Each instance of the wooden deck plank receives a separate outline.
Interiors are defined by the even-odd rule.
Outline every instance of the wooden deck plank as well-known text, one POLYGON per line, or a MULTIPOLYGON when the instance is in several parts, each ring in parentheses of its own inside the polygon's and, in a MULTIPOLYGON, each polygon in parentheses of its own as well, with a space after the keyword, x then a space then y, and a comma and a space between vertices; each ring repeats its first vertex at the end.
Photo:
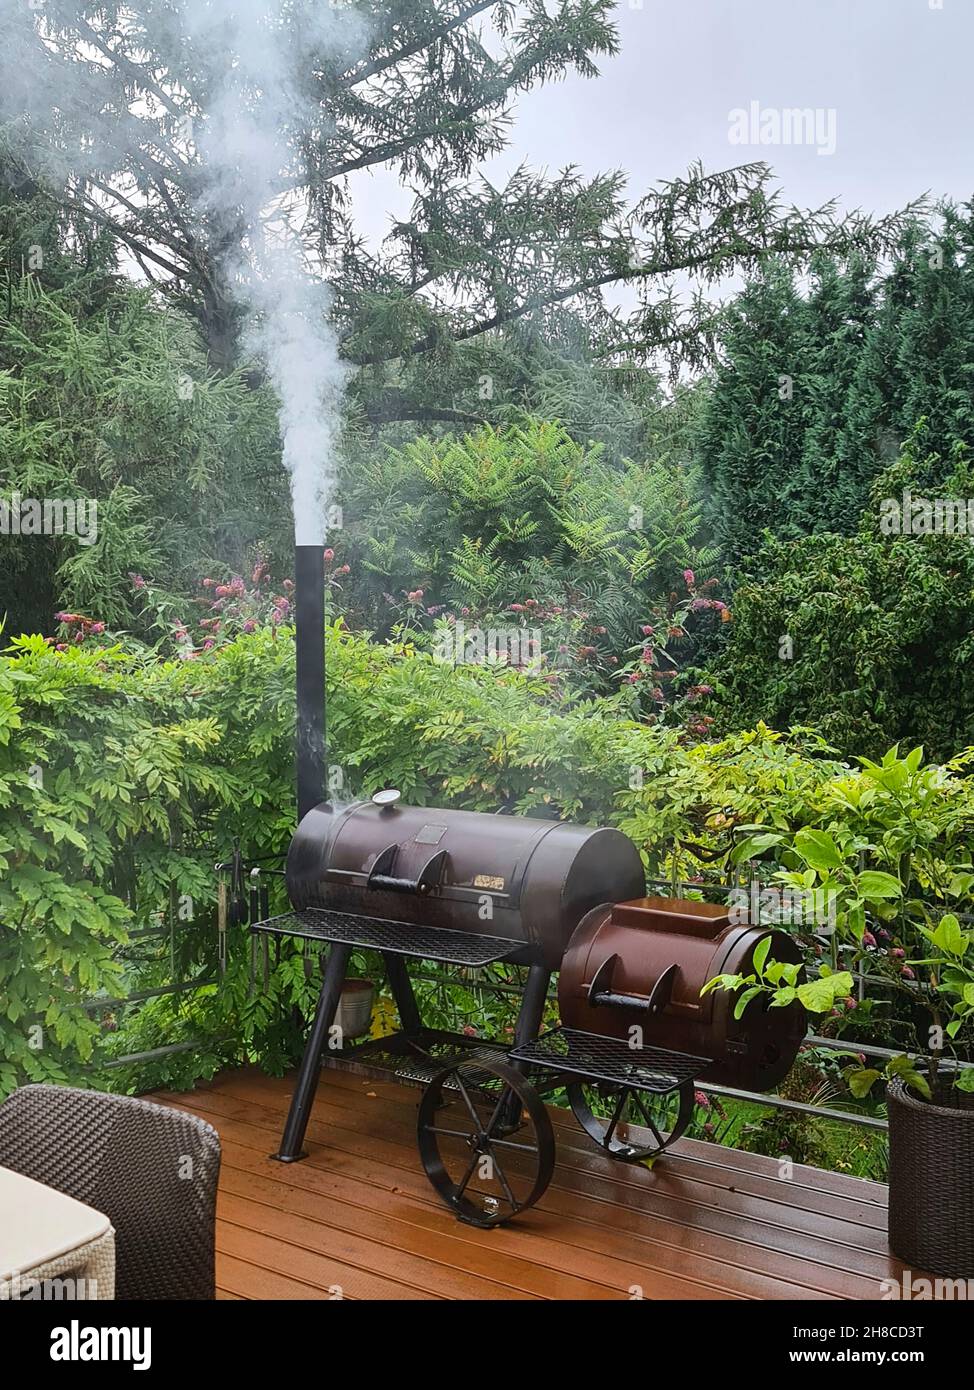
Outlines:
POLYGON ((415 1286, 409 1281, 380 1275, 358 1265, 332 1256, 330 1249, 325 1252, 311 1249, 234 1224, 223 1217, 218 1219, 217 1238, 218 1252, 294 1279, 325 1296, 333 1296, 340 1291, 342 1298, 381 1300, 432 1300, 446 1297, 415 1286))
POLYGON ((311 1300, 326 1301, 334 1297, 331 1293, 312 1284, 303 1283, 273 1269, 239 1259, 218 1248, 216 1265, 218 1289, 229 1291, 231 1297, 249 1300, 311 1300))
MULTIPOLYGON (((767 1203, 753 1204, 751 1237, 742 1240, 737 1219, 728 1220, 717 1207, 683 1201, 680 1217, 673 1213, 674 1197, 663 1203, 653 1192, 652 1176, 642 1168, 643 1192, 633 1192, 629 1168, 594 1154, 604 1171, 598 1183, 579 1175, 559 1164, 551 1186, 534 1210, 519 1220, 544 1212, 565 1227, 565 1239, 583 1246, 606 1249, 612 1229, 670 1249, 663 1267, 709 1282, 719 1282, 722 1266, 736 1266, 742 1291, 764 1298, 779 1280, 835 1297, 868 1297, 886 1271, 887 1260, 874 1258, 850 1245, 836 1246, 824 1237, 820 1243, 771 1222, 767 1203)), ((418 1167, 411 1134, 392 1138, 396 1124, 382 1113, 380 1103, 352 1130, 347 1113, 328 1105, 328 1086, 320 1086, 318 1105, 330 1109, 327 1124, 313 1116, 308 1129, 309 1142, 322 1144, 326 1162, 349 1170, 376 1159, 397 1170, 397 1181, 433 1201, 435 1197, 418 1167)), ((267 1153, 275 1147, 282 1115, 255 1103, 213 1093, 205 1102, 209 1119, 219 1125, 220 1118, 259 1124, 267 1153)))
MULTIPOLYGON (((734 1161, 720 1158, 728 1153, 737 1158, 739 1151, 682 1140, 654 1170, 658 1189, 672 1195, 667 1185, 670 1178, 691 1179, 704 1185, 693 1191, 701 1202, 718 1205, 721 1212, 748 1211, 748 1197, 790 1208, 792 1229, 811 1233, 817 1240, 822 1238, 822 1222, 816 1218, 825 1215, 835 1224, 832 1239, 856 1249, 866 1248, 886 1256, 886 1207, 873 1193, 886 1191, 877 1184, 862 1184, 870 1190, 857 1198, 821 1191, 811 1185, 823 1176, 819 1170, 795 1164, 791 1178, 781 1178, 776 1162, 753 1155, 740 1156, 759 1159, 765 1168, 742 1173, 734 1161)), ((548 1108, 556 1127, 561 1166, 597 1176, 610 1175, 614 1184, 630 1184, 645 1193, 644 1169, 612 1162, 600 1155, 569 1113, 548 1108)), ((331 1081, 340 1073, 329 1073, 322 1083, 312 1111, 316 1121, 344 1125, 333 1105, 359 1111, 366 1120, 375 1110, 375 1099, 387 1101, 386 1090, 370 1099, 376 1084, 355 1079, 364 1090, 359 1094, 345 1086, 334 1088, 331 1081), (347 1100, 336 1092, 347 1091, 347 1100)), ((215 1093, 256 1101, 266 1108, 279 1108, 282 1121, 290 1095, 286 1086, 250 1089, 245 1075, 215 1089, 215 1093)), ((412 1145, 418 1092, 414 1088, 396 1087, 407 1096, 394 1102, 402 1107, 396 1130, 387 1126, 383 1133, 412 1145)))
POLYGON ((566 1112, 551 1111, 559 1147, 555 1175, 540 1203, 508 1225, 485 1232, 456 1222, 426 1182, 415 1148, 417 1089, 332 1070, 322 1072, 308 1133, 309 1159, 290 1166, 272 1162, 293 1081, 247 1068, 226 1072, 190 1093, 161 1093, 153 1099, 202 1115, 221 1132, 223 1163, 218 1206, 218 1296, 248 1299, 343 1297, 357 1299, 588 1300, 630 1298, 634 1286, 648 1299, 879 1298, 881 1279, 898 1276, 902 1266, 886 1251, 885 1187, 797 1165, 783 1178, 776 1161, 695 1141, 682 1141, 653 1169, 614 1162, 598 1152, 566 1112))
MULTIPOLYGON (((269 1179, 251 1168, 228 1167, 221 1188, 228 1195, 244 1197, 271 1210, 284 1211, 336 1231, 356 1231, 395 1251, 424 1252, 427 1278, 445 1282, 453 1290, 466 1273, 481 1277, 476 1285, 471 1285, 471 1298, 526 1297, 573 1299, 600 1299, 612 1296, 612 1287, 579 1277, 551 1270, 522 1259, 512 1259, 495 1250, 486 1241, 483 1249, 456 1238, 452 1231, 432 1229, 391 1214, 381 1203, 363 1205, 372 1192, 361 1183, 356 1203, 269 1179)), ((311 1242, 322 1239, 322 1232, 303 1232, 311 1242)), ((438 1282, 427 1285, 435 1291, 438 1282)))
MULTIPOLYGON (((721 1282, 724 1272, 719 1265, 712 1267, 717 1282, 709 1285, 701 1274, 694 1279, 683 1279, 671 1272, 669 1254, 664 1252, 662 1266, 653 1266, 649 1253, 640 1250, 638 1262, 632 1260, 631 1244, 610 1230, 594 1252, 585 1248, 585 1226, 573 1235, 576 1247, 556 1240, 554 1233, 565 1233, 564 1223, 554 1221, 535 1210, 526 1213, 516 1225, 485 1233, 459 1224, 435 1197, 422 1174, 397 1174, 380 1165, 358 1166, 356 1184, 364 1195, 361 1200, 374 1206, 383 1188, 403 1200, 425 1208, 426 1217, 432 1212, 472 1239, 489 1240, 499 1249, 524 1249, 524 1234, 531 1232, 530 1255, 540 1262, 548 1249, 551 1267, 570 1269, 579 1268, 579 1248, 585 1252, 586 1272, 593 1276, 601 1270, 619 1298, 634 1285, 642 1283, 658 1298, 708 1298, 761 1297, 784 1296, 778 1285, 755 1276, 759 1287, 750 1296, 721 1282)), ((335 1184, 348 1182, 349 1166, 341 1154, 336 1165, 334 1152, 316 1148, 304 1163, 287 1166, 288 1183, 311 1186, 316 1178, 335 1184)), ((232 1122, 200 1109, 196 1112, 218 1126, 225 1140, 253 1147, 252 1160, 267 1172, 281 1168, 266 1158, 273 1132, 232 1122)), ((239 1161, 241 1149, 235 1148, 235 1161, 239 1161)))
MULTIPOLYGON (((806 1213, 792 1207, 787 1225, 776 1224, 774 1206, 765 1201, 751 1202, 726 1188, 686 1183, 668 1169, 671 1160, 658 1164, 650 1177, 642 1166, 621 1165, 588 1148, 567 1162, 563 1151, 550 1187, 536 1209, 605 1225, 622 1226, 635 1234, 671 1241, 679 1250, 707 1254, 748 1269, 754 1264, 754 1245, 760 1246, 763 1272, 826 1292, 855 1297, 870 1296, 854 1282, 863 1279, 871 1289, 890 1270, 886 1250, 863 1248, 880 1233, 860 1231, 849 1223, 832 1223, 817 1236, 806 1213), (753 1228, 746 1243, 739 1240, 739 1221, 748 1218, 753 1228), (673 1223, 680 1229, 674 1242, 673 1223)), ((321 1081, 308 1135, 351 1156, 379 1157, 409 1173, 417 1167, 413 1134, 378 1097, 359 1117, 334 1101, 336 1095, 325 1080, 321 1081)), ((263 1105, 250 1082, 251 1093, 244 1097, 215 1090, 206 1102, 218 1116, 258 1119, 268 1132, 268 1142, 283 1120, 284 1110, 263 1105)))

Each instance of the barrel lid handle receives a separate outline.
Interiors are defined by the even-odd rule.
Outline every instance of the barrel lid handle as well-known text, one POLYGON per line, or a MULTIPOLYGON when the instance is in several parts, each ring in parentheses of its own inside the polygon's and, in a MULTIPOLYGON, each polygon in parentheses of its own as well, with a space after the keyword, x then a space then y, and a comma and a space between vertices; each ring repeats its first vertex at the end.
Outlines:
POLYGON ((375 792, 371 797, 372 803, 383 809, 389 809, 395 805, 401 798, 401 792, 397 789, 391 788, 387 788, 375 792))

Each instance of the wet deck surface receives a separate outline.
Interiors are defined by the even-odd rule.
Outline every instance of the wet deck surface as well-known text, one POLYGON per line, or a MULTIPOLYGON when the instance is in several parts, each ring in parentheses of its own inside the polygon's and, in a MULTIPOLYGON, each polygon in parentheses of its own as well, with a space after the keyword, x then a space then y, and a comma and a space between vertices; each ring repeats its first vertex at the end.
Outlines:
POLYGON ((552 1109, 559 1155, 553 1180, 538 1205, 505 1226, 485 1231, 460 1224, 434 1194, 421 1168, 414 1140, 419 1089, 334 1070, 323 1072, 307 1137, 308 1159, 288 1166, 274 1162, 292 1082, 248 1069, 227 1072, 190 1093, 159 1092, 152 1098, 199 1114, 219 1131, 223 1147, 217 1233, 219 1297, 249 1299, 623 1299, 638 1291, 646 1299, 879 1299, 881 1280, 898 1277, 903 1267, 887 1251, 885 1186, 799 1165, 785 1181, 773 1159, 684 1139, 654 1169, 617 1163, 601 1155, 567 1112, 552 1109))

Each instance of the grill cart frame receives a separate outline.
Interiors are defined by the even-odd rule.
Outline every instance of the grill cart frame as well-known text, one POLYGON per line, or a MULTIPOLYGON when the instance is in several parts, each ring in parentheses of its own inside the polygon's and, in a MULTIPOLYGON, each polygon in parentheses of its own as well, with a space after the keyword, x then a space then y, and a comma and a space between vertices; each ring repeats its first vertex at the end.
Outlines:
POLYGON ((551 972, 536 960, 524 960, 533 953, 524 944, 509 939, 318 909, 304 909, 252 924, 251 932, 268 936, 290 936, 330 943, 317 1005, 299 1069, 279 1149, 271 1157, 287 1164, 308 1156, 303 1146, 321 1066, 326 1063, 343 1066, 363 1061, 376 1052, 395 1053, 423 1068, 415 1079, 431 1077, 441 1069, 442 1059, 429 1052, 428 1043, 435 1041, 459 1050, 470 1049, 472 1040, 460 1034, 425 1027, 404 960, 410 958, 474 968, 503 961, 530 964, 515 1028, 515 1045, 539 1036, 551 972), (385 1037, 334 1050, 328 1046, 351 954, 356 949, 379 950, 400 1020, 400 1030, 385 1037))
POLYGON ((555 1135, 544 1099, 564 1088, 580 1126, 607 1155, 621 1162, 654 1160, 682 1135, 692 1115, 694 1082, 711 1060, 654 1047, 633 1047, 624 1041, 561 1026, 540 1034, 551 973, 522 942, 319 909, 304 909, 252 924, 254 934, 322 941, 330 945, 319 997, 278 1150, 270 1157, 287 1164, 308 1157, 304 1142, 321 1066, 354 1069, 380 1054, 390 1054, 404 1063, 390 1073, 398 1079, 425 1085, 417 1117, 417 1147, 426 1175, 442 1200, 462 1222, 484 1228, 503 1223, 537 1203, 551 1180, 556 1159, 555 1135), (503 961, 529 965, 511 1045, 492 1043, 424 1025, 404 961, 408 958, 471 968, 503 961), (354 949, 379 950, 402 1027, 389 1036, 335 1049, 328 1046, 351 954, 354 949), (450 1137, 463 1139, 470 1151, 469 1169, 458 1182, 451 1177, 439 1143, 444 1132, 437 1122, 447 1091, 463 1096, 468 1119, 466 1132, 449 1131, 450 1137), (469 1187, 479 1163, 486 1161, 499 1176, 505 1196, 499 1200, 469 1187), (529 1182, 528 1194, 519 1197, 506 1178, 504 1165, 512 1151, 520 1151, 521 1178, 529 1182), (646 1138, 634 1143, 616 1137, 629 1127, 622 1110, 633 1100, 646 1138), (643 1100, 644 1095, 672 1100, 673 1117, 664 1130, 643 1100), (592 1090, 609 1103, 610 1115, 600 1117, 589 1095, 592 1090))
POLYGON ((459 1219, 479 1226, 494 1226, 535 1204, 551 1180, 555 1162, 554 1130, 543 1100, 563 1090, 582 1130, 611 1158, 628 1163, 655 1160, 683 1134, 692 1117, 695 1082, 752 1076, 772 1084, 788 1068, 804 1033, 804 1014, 749 1005, 742 1016, 701 990, 707 979, 726 970, 746 971, 758 941, 773 935, 776 954, 786 960, 796 944, 778 932, 733 920, 727 910, 700 902, 646 898, 643 863, 633 842, 616 830, 534 819, 398 804, 399 793, 389 788, 367 801, 338 806, 323 801, 305 813, 290 843, 285 873, 291 910, 251 924, 255 942, 289 937, 328 945, 320 989, 275 1160, 300 1162, 322 1064, 388 1075, 426 1087, 419 1106, 417 1144, 430 1183, 459 1219), (491 1042, 425 1026, 406 963, 409 958, 471 969, 502 962, 527 967, 511 1043, 491 1042), (378 952, 401 1023, 393 1035, 347 1045, 334 1023, 354 950, 378 952), (557 971, 559 1026, 542 1035, 549 985, 557 971))

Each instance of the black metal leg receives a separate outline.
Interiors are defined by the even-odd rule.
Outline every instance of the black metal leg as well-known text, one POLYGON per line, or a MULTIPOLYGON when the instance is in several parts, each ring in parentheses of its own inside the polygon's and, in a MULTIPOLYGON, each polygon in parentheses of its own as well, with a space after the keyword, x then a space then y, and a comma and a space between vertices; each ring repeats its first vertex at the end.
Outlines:
POLYGON ((408 1037, 412 1038, 418 1035, 422 1029, 422 1022, 411 981, 409 977, 404 958, 396 953, 382 953, 389 983, 399 1015, 402 1032, 408 1037))
MULTIPOLYGON (((551 972, 539 964, 531 964, 515 1027, 514 1038, 515 1048, 538 1038, 542 1024, 551 972)), ((521 1106, 518 1098, 512 1090, 507 1098, 503 1121, 513 1127, 519 1123, 521 1106)), ((530 1064, 514 1061, 512 1065, 523 1075, 527 1073, 530 1064)))
MULTIPOLYGON (((550 971, 540 964, 532 964, 530 968, 515 1027, 514 1042, 517 1048, 537 1038, 540 1032, 550 979, 550 971)), ((523 1074, 528 1064, 514 1063, 523 1074)))
POLYGON ((294 1162, 307 1156, 302 1147, 318 1080, 322 1054, 328 1042, 328 1035, 336 1014, 352 947, 336 943, 331 946, 324 974, 316 1012, 303 1055, 284 1130, 279 1151, 270 1157, 283 1162, 294 1162))

